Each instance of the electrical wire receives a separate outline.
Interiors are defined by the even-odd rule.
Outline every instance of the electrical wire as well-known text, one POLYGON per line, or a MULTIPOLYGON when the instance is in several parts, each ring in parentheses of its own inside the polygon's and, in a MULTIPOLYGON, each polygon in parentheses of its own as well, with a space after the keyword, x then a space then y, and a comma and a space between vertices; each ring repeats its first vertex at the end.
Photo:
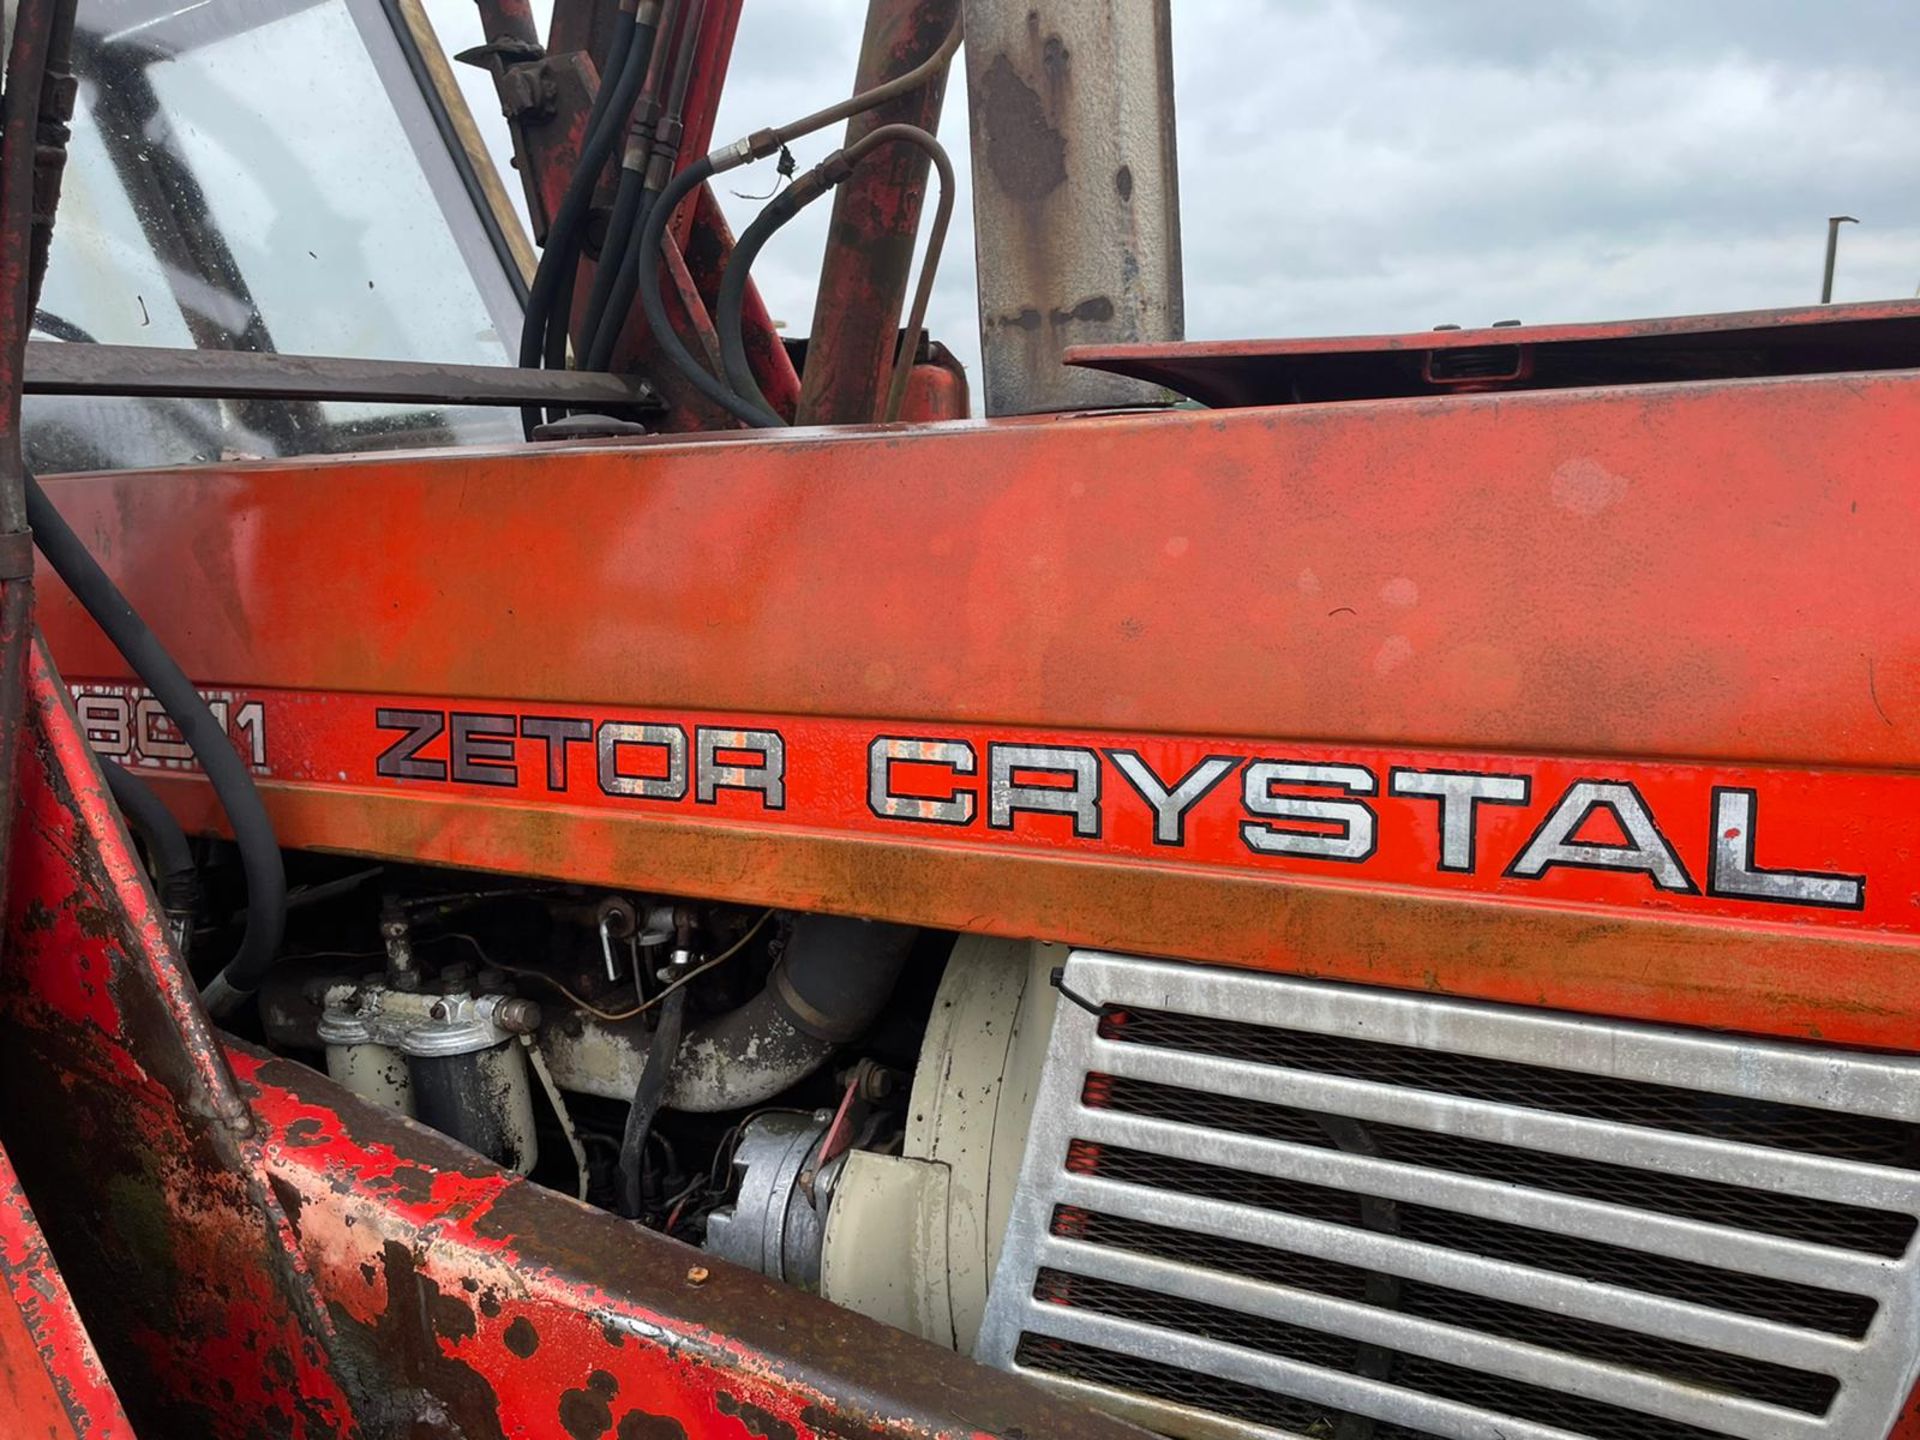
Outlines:
POLYGON ((561 981, 541 970, 502 963, 491 958, 476 938, 463 932, 445 932, 447 937, 463 939, 473 946, 487 965, 508 973, 540 979, 553 987, 574 1005, 599 1018, 611 1022, 620 1022, 634 1018, 656 1007, 670 995, 738 954, 764 927, 775 912, 769 908, 761 914, 752 927, 723 952, 674 980, 653 997, 638 1005, 622 1011, 603 1010, 580 996, 561 981))

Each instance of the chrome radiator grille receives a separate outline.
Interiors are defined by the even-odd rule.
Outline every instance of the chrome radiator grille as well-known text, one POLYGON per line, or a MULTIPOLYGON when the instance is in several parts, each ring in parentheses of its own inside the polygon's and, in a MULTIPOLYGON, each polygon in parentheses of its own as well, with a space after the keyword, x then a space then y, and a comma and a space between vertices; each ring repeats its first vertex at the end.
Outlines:
POLYGON ((1064 987, 1102 1012, 1062 1003, 977 1355, 1178 1437, 1326 1437, 1330 1440, 1882 1440, 1920 1371, 1920 1287, 1914 1241, 1920 1209, 1920 1065, 1914 1062, 1080 952, 1069 961, 1064 987))

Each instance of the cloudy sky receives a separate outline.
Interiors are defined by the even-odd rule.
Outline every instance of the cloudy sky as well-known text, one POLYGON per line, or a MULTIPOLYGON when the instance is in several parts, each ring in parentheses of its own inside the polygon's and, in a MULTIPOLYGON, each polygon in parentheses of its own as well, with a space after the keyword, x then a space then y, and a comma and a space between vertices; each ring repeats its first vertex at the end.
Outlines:
MULTIPOLYGON (((1817 300, 1827 215, 1848 212, 1864 222, 1843 234, 1836 299, 1911 297, 1920 289, 1920 92, 1911 71, 1920 49, 1920 4, 1904 0, 1173 0, 1189 338, 1362 333, 1510 319, 1550 322, 1790 305, 1817 300)), ((718 128, 724 138, 792 117, 848 92, 854 70, 866 0, 750 0, 718 128)), ((798 334, 810 325, 827 205, 784 232, 755 268, 773 313, 798 334)), ((970 191, 962 196, 930 323, 972 367, 977 353, 970 191)), ((449 51, 477 42, 471 0, 427 0, 449 51)), ((729 191, 767 192, 771 163, 726 177, 722 197, 738 230, 757 207, 729 191)), ((954 86, 941 129, 967 186, 965 87, 954 86)), ((487 78, 461 66, 477 117, 507 146, 487 78)), ((823 134, 796 151, 806 165, 839 142, 823 134)))

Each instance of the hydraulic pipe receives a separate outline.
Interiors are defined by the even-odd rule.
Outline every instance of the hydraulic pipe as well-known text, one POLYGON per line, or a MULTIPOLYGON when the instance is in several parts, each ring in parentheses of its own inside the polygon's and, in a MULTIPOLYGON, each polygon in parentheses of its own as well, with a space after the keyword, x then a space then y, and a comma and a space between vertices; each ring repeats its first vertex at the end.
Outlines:
MULTIPOLYGON (((902 146, 871 160, 835 194, 796 416, 796 424, 864 423, 881 415, 887 375, 893 360, 929 173, 928 155, 918 148, 902 146)), ((960 22, 961 0, 871 0, 854 88, 867 91, 928 60, 960 22)), ((852 118, 845 142, 851 145, 881 125, 903 123, 937 135, 950 67, 942 67, 917 88, 852 118)))
MULTIPOLYGON (((832 155, 768 203, 740 239, 723 278, 715 317, 727 378, 737 394, 770 410, 752 373, 744 345, 742 319, 751 266, 770 237, 828 189, 837 187, 851 179, 878 149, 899 146, 910 146, 937 165, 941 176, 941 196, 907 333, 915 337, 924 316, 953 210, 954 174, 950 159, 930 133, 910 125, 894 124, 870 130, 860 141, 832 155)), ((913 342, 902 340, 902 352, 880 379, 888 397, 889 419, 897 414, 913 352, 913 342)))

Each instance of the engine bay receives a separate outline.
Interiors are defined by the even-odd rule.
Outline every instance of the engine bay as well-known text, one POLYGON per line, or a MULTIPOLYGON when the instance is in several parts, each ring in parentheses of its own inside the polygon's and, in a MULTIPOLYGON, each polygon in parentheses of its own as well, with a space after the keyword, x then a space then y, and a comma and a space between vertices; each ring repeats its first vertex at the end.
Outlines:
POLYGON ((839 917, 691 901, 448 871, 292 856, 287 959, 260 992, 255 1040, 326 1073, 356 1095, 443 1133, 535 1182, 767 1275, 964 1350, 976 1335, 1006 1209, 986 1207, 996 1165, 1010 1198, 1051 1021, 1061 949, 839 917), (892 1232, 906 1249, 871 1243, 892 1232))

